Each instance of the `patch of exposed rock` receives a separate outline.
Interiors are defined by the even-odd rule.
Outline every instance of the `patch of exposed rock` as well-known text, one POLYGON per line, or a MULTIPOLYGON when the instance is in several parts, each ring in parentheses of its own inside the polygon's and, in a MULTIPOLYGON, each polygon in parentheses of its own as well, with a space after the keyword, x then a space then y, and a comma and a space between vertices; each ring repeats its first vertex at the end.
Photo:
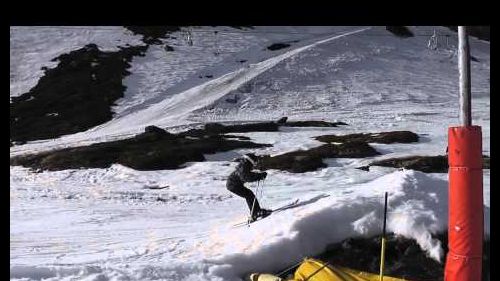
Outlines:
POLYGON ((115 52, 103 52, 94 44, 89 44, 82 48, 57 57, 52 61, 60 61, 54 69, 45 69, 45 74, 31 90, 18 97, 13 97, 10 106, 10 140, 21 142, 54 138, 83 131, 111 120, 113 115, 111 108, 116 100, 122 97, 126 88, 122 82, 123 78, 131 73, 126 70, 131 66, 129 62, 136 56, 143 56, 148 46, 139 46, 127 47, 115 52))
POLYGON ((419 138, 417 134, 409 131, 393 131, 391 132, 369 133, 364 133, 344 135, 339 136, 337 135, 325 135, 317 137, 315 139, 322 142, 329 143, 342 143, 350 141, 361 141, 371 143, 380 143, 384 144, 399 143, 409 143, 418 142, 419 138))
MULTIPOLYGON (((447 173, 449 168, 447 156, 438 155, 440 156, 413 156, 398 158, 391 158, 373 162, 368 166, 380 166, 389 167, 410 169, 417 170, 422 172, 431 173, 447 173)), ((490 169, 490 158, 487 156, 483 156, 483 169, 490 169)), ((359 167, 367 171, 370 168, 365 166, 366 167, 359 167)))
POLYGON ((31 168, 38 171, 45 170, 56 170, 90 168, 106 168, 116 163, 139 170, 151 170, 176 169, 188 162, 205 160, 204 154, 209 154, 243 148, 256 148, 265 147, 271 145, 255 143, 245 140, 236 140, 220 135, 205 135, 201 137, 189 137, 173 134, 154 126, 150 126, 145 129, 145 132, 128 139, 104 143, 93 144, 89 146, 70 148, 37 154, 13 157, 10 162, 11 165, 19 165, 31 168))
POLYGON ((282 170, 294 173, 299 173, 313 171, 327 166, 323 161, 323 159, 330 158, 360 158, 374 156, 379 154, 375 149, 366 143, 353 141, 340 144, 327 144, 307 150, 299 150, 279 155, 273 156, 266 155, 264 156, 260 156, 259 163, 257 167, 262 170, 271 169, 275 169, 282 170))

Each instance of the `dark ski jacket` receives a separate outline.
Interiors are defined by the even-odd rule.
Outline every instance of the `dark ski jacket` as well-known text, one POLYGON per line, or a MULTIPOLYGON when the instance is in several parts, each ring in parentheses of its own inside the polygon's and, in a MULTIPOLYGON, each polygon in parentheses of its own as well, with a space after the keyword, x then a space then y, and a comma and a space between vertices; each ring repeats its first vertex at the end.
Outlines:
POLYGON ((263 172, 261 173, 252 172, 253 165, 247 160, 243 159, 236 167, 235 171, 230 174, 226 183, 227 190, 233 190, 238 189, 243 187, 243 183, 248 182, 252 182, 264 179, 268 173, 263 172))

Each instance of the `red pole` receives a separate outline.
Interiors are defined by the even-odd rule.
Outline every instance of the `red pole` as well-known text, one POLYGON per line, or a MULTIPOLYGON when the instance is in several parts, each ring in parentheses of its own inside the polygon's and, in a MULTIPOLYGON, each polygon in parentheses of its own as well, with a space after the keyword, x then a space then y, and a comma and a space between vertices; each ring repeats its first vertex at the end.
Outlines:
POLYGON ((448 242, 449 251, 447 256, 444 276, 446 281, 481 281, 482 268, 483 220, 482 143, 481 126, 471 126, 470 93, 470 81, 469 52, 466 31, 464 27, 459 27, 459 53, 460 89, 460 118, 463 126, 457 127, 450 127, 448 131, 449 193, 448 242))
POLYGON ((447 257, 445 271, 445 281, 481 281, 483 232, 483 214, 482 161, 482 139, 480 126, 473 126, 465 127, 450 127, 448 132, 449 192, 448 245, 449 251, 447 257))

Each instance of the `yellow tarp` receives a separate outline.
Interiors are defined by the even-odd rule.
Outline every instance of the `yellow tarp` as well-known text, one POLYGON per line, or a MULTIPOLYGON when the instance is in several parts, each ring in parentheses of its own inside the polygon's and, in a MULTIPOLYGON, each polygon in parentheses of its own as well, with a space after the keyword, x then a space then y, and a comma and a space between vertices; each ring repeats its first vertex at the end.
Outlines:
MULTIPOLYGON (((295 272, 293 281, 363 281, 379 281, 379 275, 337 266, 331 265, 326 266, 323 262, 313 259, 305 259, 295 272)), ((384 275, 383 281, 402 281, 408 279, 403 279, 385 276, 384 275)))

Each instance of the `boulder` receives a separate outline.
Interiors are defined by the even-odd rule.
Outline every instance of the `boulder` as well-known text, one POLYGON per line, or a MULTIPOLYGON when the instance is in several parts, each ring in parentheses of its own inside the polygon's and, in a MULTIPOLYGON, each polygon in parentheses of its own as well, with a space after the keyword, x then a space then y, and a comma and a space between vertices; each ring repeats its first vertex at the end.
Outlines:
POLYGON ((288 117, 283 117, 281 118, 275 123, 280 124, 285 124, 287 121, 288 117))
POLYGON ((168 34, 180 30, 180 26, 124 26, 134 34, 138 34, 143 36, 143 41, 147 44, 162 44, 160 38, 166 38, 168 34))
POLYGON ((290 47, 290 44, 284 43, 275 43, 267 47, 267 49, 273 51, 282 49, 290 47))
POLYGON ((313 171, 327 166, 322 160, 326 158, 360 158, 374 156, 379 154, 376 150, 364 142, 350 142, 342 144, 327 144, 307 150, 299 150, 271 157, 272 156, 261 156, 257 168, 262 170, 273 169, 283 170, 294 173, 299 173, 313 171))
MULTIPOLYGON (((448 161, 447 156, 440 155, 438 156, 413 156, 398 158, 393 158, 377 161, 370 163, 370 166, 380 166, 389 167, 410 169, 417 170, 422 172, 431 173, 448 173, 448 161)), ((488 156, 483 156, 483 169, 489 169, 490 165, 489 164, 490 160, 488 156)))
POLYGON ((347 125, 346 123, 342 122, 335 122, 317 121, 289 121, 280 125, 284 126, 291 127, 336 127, 339 125, 347 125))
POLYGON ((414 34, 405 26, 386 26, 386 30, 387 30, 396 36, 402 38, 414 37, 414 34))
POLYGON ((340 136, 334 135, 325 135, 317 137, 315 139, 326 143, 339 142, 341 143, 351 141, 361 141, 371 143, 381 143, 385 144, 396 143, 407 143, 418 142, 419 138, 417 134, 409 131, 391 131, 393 132, 370 133, 366 133, 352 134, 340 136))
POLYGON ((155 126, 149 126, 145 132, 132 138, 116 141, 53 151, 30 155, 19 156, 11 158, 10 164, 14 166, 19 165, 31 168, 36 171, 90 168, 106 168, 115 163, 121 164, 139 170, 157 170, 181 168, 186 162, 205 161, 204 154, 209 154, 243 148, 255 148, 266 147, 271 145, 228 139, 218 135, 207 136, 202 138, 188 138, 183 136, 171 134, 155 126))

